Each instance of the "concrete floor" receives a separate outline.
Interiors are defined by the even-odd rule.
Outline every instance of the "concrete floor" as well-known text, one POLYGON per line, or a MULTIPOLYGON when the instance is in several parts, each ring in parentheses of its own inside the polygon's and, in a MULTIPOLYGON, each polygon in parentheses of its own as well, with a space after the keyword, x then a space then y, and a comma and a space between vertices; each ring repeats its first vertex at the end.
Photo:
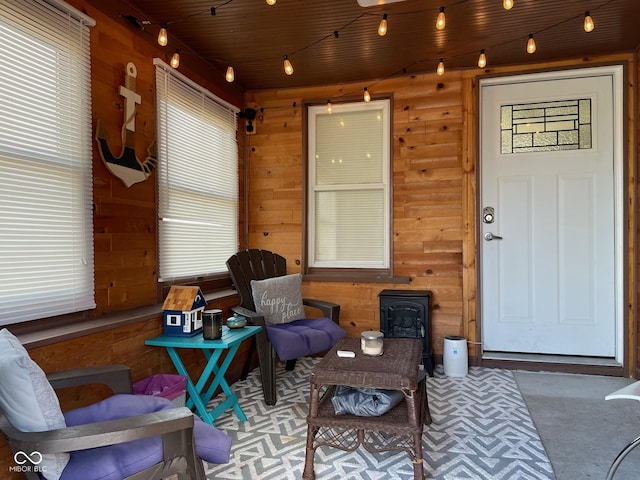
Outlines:
MULTIPOLYGON (((619 452, 629 443, 640 435, 640 402, 626 399, 605 400, 605 396, 635 381, 631 379, 616 377, 539 372, 515 371, 514 374, 553 467, 557 480, 572 480, 605 479, 610 466, 619 452)), ((626 457, 613 480, 640 480, 640 447, 626 457)))

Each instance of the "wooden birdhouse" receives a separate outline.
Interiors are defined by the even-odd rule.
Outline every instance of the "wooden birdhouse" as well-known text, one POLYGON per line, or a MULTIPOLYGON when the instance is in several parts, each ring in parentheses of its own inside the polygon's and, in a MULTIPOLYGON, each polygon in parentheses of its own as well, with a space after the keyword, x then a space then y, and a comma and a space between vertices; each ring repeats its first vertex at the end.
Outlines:
POLYGON ((163 331, 165 335, 180 336, 193 336, 202 332, 202 313, 206 306, 206 301, 199 287, 195 286, 172 286, 163 304, 164 318, 164 326, 163 331))

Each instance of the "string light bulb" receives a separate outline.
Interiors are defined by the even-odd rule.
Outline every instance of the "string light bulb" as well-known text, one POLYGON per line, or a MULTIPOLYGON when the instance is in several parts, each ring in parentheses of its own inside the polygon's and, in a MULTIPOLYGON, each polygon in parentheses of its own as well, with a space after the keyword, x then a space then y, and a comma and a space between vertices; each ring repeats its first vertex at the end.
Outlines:
POLYGON ((533 37, 533 34, 529 34, 529 38, 527 44, 526 49, 529 54, 533 54, 536 50, 537 49, 535 41, 533 37))
POLYGON ((444 10, 445 10, 443 6, 441 6, 440 9, 439 13, 436 20, 436 29, 438 30, 442 30, 445 28, 446 20, 444 10))
POLYGON ((228 66, 225 76, 226 81, 230 83, 234 81, 235 76, 234 74, 234 70, 232 66, 228 66))
POLYGON ((327 113, 331 114, 332 112, 332 104, 330 100, 331 99, 327 100, 327 113))
POLYGON ((176 50, 172 57, 171 56, 170 65, 175 69, 177 69, 179 67, 180 61, 180 50, 176 50))
POLYGON ((485 68, 487 64, 487 58, 485 53, 485 49, 481 49, 480 54, 478 59, 478 63, 477 63, 479 68, 485 68))
POLYGON ((283 66, 285 74, 291 76, 294 72, 294 70, 292 65, 287 56, 288 55, 284 55, 283 60, 284 58, 283 66))
POLYGON ((514 5, 514 0, 503 0, 503 8, 507 10, 510 10, 514 5))
POLYGON ((378 35, 381 36, 385 36, 388 30, 388 27, 387 14, 384 14, 382 19, 378 27, 378 35))
POLYGON ((274 5, 275 5, 277 0, 266 0, 267 5, 273 6, 274 5))
POLYGON ((591 16, 589 11, 586 11, 585 14, 583 27, 584 27, 585 32, 590 32, 594 30, 595 26, 594 22, 591 16))
POLYGON ((363 96, 364 102, 370 102, 371 98, 370 94, 367 87, 364 87, 364 92, 363 96))
POLYGON ((168 42, 168 36, 165 24, 162 24, 158 35, 157 41, 160 46, 166 46, 168 42))
POLYGON ((444 62, 442 58, 441 57, 437 66, 436 73, 439 75, 443 75, 445 70, 444 62))

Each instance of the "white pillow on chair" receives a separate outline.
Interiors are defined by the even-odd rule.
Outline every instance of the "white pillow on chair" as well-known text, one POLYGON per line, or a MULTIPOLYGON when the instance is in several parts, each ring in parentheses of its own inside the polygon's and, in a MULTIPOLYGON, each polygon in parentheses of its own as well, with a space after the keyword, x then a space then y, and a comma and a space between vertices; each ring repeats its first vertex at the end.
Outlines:
MULTIPOLYGON (((65 419, 61 410, 58 398, 40 367, 29 357, 28 353, 17 338, 6 329, 1 329, 0 334, 0 408, 9 422, 16 428, 25 432, 34 432, 52 430, 66 427, 65 419)), ((58 480, 69 459, 69 453, 43 455, 43 460, 39 465, 48 480, 58 480)), ((35 460, 39 452, 23 452, 35 460)))

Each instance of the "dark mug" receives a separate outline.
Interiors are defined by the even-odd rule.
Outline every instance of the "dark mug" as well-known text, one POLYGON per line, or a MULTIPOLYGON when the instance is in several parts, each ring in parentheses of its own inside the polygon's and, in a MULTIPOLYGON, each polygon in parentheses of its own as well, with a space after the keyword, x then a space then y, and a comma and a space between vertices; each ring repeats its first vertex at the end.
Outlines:
POLYGON ((203 310, 203 335, 204 339, 209 340, 217 340, 221 339, 222 335, 222 310, 218 309, 211 310, 203 310))

